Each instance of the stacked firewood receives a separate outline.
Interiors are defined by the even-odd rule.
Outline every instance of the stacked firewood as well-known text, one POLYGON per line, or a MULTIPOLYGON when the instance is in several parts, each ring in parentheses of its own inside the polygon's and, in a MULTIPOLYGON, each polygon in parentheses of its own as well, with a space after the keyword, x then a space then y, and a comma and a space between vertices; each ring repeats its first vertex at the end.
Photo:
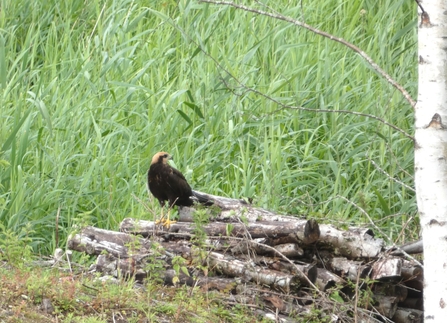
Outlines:
POLYGON ((209 222, 202 225, 194 216, 195 209, 186 207, 179 210, 179 221, 166 229, 152 221, 124 219, 120 226, 120 232, 104 230, 93 227, 86 227, 69 239, 68 245, 70 249, 98 256, 95 270, 100 272, 118 277, 134 277, 138 282, 154 274, 148 264, 155 261, 163 263, 162 276, 166 284, 187 284, 191 286, 199 286, 205 290, 218 290, 227 293, 233 302, 251 305, 264 315, 280 321, 290 321, 290 315, 308 314, 317 308, 334 322, 423 322, 422 301, 423 273, 421 265, 404 250, 397 248, 385 248, 383 240, 375 238, 371 229, 351 228, 342 230, 328 224, 319 224, 313 219, 300 219, 295 217, 278 215, 263 209, 253 207, 245 201, 224 198, 197 192, 212 200, 214 205, 209 213, 209 222), (175 257, 183 257, 187 271, 174 266, 175 257))

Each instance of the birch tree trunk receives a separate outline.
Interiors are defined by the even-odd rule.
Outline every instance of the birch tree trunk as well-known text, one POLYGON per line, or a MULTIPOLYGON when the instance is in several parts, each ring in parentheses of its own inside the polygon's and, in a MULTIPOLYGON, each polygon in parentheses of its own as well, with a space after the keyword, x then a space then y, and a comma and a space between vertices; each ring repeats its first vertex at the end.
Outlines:
POLYGON ((444 0, 422 1, 423 10, 418 32, 419 70, 418 100, 415 113, 416 138, 415 149, 415 179, 417 198, 417 203, 420 216, 424 249, 424 322, 446 322, 447 318, 447 127, 441 124, 447 120, 447 29, 447 2, 444 0))

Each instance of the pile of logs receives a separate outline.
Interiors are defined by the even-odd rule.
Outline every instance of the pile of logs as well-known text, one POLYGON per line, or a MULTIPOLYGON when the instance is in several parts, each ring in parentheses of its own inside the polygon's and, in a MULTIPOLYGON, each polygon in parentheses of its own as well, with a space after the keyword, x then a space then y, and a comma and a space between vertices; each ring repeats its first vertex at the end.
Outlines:
POLYGON ((244 200, 229 199, 197 192, 214 202, 209 212, 209 223, 198 224, 193 208, 184 207, 179 210, 179 221, 166 228, 151 221, 136 220, 129 218, 122 220, 119 232, 87 227, 70 237, 68 244, 70 249, 98 256, 94 270, 117 277, 134 277, 138 282, 155 274, 148 264, 159 261, 164 266, 158 274, 166 284, 199 286, 205 290, 219 290, 227 293, 234 302, 251 305, 264 316, 288 323, 290 314, 309 314, 317 308, 334 322, 423 322, 422 303, 423 275, 422 266, 402 249, 385 248, 383 240, 374 238, 372 230, 357 228, 342 230, 330 225, 319 224, 313 219, 301 219, 289 216, 283 216, 252 206, 244 200), (188 271, 179 269, 174 265, 176 257, 182 257, 188 271))

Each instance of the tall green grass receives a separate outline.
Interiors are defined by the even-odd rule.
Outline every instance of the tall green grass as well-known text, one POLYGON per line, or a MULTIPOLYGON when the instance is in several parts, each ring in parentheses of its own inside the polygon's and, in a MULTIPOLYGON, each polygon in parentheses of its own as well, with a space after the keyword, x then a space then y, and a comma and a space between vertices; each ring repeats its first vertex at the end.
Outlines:
MULTIPOLYGON (((313 109, 351 110, 376 115, 412 134, 413 110, 398 92, 377 74, 356 54, 341 45, 284 22, 227 7, 204 4, 196 1, 46 1, 2 0, 0 15, 0 220, 7 228, 32 237, 35 250, 46 254, 56 247, 55 226, 59 225, 59 246, 63 246, 68 233, 81 222, 115 230, 123 217, 150 218, 154 216, 138 200, 147 201, 151 209, 158 211, 157 203, 146 193, 146 172, 153 154, 161 149, 174 154, 176 164, 196 190, 233 197, 253 197, 256 205, 284 213, 301 214, 346 224, 369 223, 359 210, 336 196, 344 196, 364 208, 392 239, 396 239, 407 219, 417 216, 414 193, 381 173, 369 160, 374 161, 392 177, 413 187, 413 143, 400 133, 375 120, 353 115, 285 109, 249 89, 259 91, 283 103, 313 109)), ((356 2, 328 0, 307 5, 282 1, 266 2, 276 10, 345 39, 359 46, 412 94, 416 95, 416 9, 413 2, 388 0, 356 2)), ((417 233, 417 221, 413 220, 403 237, 417 233)))

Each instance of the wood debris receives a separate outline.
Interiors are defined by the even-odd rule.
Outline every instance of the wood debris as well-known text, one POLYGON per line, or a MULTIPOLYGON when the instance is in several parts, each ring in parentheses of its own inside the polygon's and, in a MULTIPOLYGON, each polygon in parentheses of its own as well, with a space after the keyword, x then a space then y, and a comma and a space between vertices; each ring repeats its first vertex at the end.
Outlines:
POLYGON ((207 291, 217 290, 227 294, 229 303, 249 304, 265 317, 275 316, 278 321, 291 322, 290 317, 307 314, 318 308, 332 322, 423 322, 422 304, 423 272, 421 265, 394 248, 385 248, 383 240, 375 238, 372 230, 367 228, 350 228, 343 230, 327 224, 319 224, 313 219, 304 219, 288 216, 282 216, 252 206, 246 201, 218 197, 199 192, 194 194, 204 194, 215 203, 208 224, 199 225, 193 222, 194 208, 184 207, 179 210, 180 219, 167 230, 154 222, 127 218, 122 221, 119 233, 88 226, 70 237, 68 244, 69 249, 97 256, 96 271, 117 277, 133 277, 139 282, 156 273, 147 269, 150 262, 161 262, 163 266, 158 273, 166 284, 197 286, 207 291), (173 270, 176 256, 185 260, 184 270, 173 270), (197 232, 207 235, 198 241, 197 232), (371 297, 365 296, 370 291, 371 297))

